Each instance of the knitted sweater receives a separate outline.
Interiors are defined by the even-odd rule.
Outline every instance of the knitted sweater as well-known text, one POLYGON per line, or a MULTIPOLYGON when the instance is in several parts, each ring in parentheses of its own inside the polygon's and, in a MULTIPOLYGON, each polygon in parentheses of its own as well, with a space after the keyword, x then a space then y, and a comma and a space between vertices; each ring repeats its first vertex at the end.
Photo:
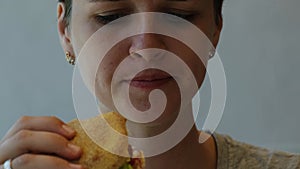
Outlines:
POLYGON ((218 155, 217 169, 300 169, 300 155, 298 154, 287 153, 287 152, 274 151, 267 149, 258 147, 244 143, 233 140, 232 138, 228 136, 214 133, 214 137, 216 142, 218 155))

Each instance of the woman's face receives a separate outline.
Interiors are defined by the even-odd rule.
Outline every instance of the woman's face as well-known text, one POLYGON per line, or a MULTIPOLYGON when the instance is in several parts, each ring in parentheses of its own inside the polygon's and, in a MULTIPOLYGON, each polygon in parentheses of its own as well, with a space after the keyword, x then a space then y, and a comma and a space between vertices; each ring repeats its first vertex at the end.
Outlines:
MULTIPOLYGON (((215 47, 217 46, 222 25, 216 25, 214 16, 213 0, 121 0, 117 1, 113 0, 73 0, 72 9, 72 13, 69 30, 66 28, 62 21, 63 9, 60 5, 58 8, 59 20, 58 26, 64 50, 69 51, 74 55, 78 54, 85 43, 99 28, 111 21, 127 14, 143 12, 160 12, 174 14, 188 20, 202 30, 202 31, 210 40, 215 47)), ((96 94, 99 100, 110 109, 115 109, 111 94, 111 84, 113 73, 122 60, 127 56, 131 57, 130 61, 135 65, 141 64, 140 59, 150 60, 152 56, 142 56, 128 55, 140 50, 150 48, 157 48, 169 51, 180 57, 190 68, 196 78, 199 88, 205 76, 205 66, 197 56, 185 45, 179 41, 166 36, 154 34, 142 34, 125 39, 113 47, 106 55, 100 65, 96 78, 96 94)), ((142 111, 149 109, 149 101, 148 99, 150 91, 157 88, 163 90, 167 97, 167 104, 164 114, 158 119, 172 119, 176 118, 176 113, 181 103, 179 89, 175 81, 170 75, 156 69, 148 69, 137 75, 139 77, 130 82, 130 91, 129 95, 132 103, 136 108, 142 111)), ((122 81, 121 83, 116 85, 122 85, 122 81)))

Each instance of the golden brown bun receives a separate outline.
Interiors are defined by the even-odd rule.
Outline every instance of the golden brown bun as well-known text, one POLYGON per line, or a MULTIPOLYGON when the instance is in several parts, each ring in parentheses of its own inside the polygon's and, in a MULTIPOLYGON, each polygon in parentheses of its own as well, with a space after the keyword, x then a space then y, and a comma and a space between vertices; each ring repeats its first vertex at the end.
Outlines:
POLYGON ((128 142, 123 141, 120 139, 115 139, 112 134, 107 132, 103 130, 105 127, 99 121, 103 116, 110 126, 123 135, 127 135, 126 126, 125 127, 126 120, 121 116, 117 113, 111 112, 87 120, 81 121, 81 124, 78 120, 74 120, 68 123, 69 126, 75 129, 77 133, 75 137, 71 142, 81 147, 83 151, 83 153, 81 157, 76 163, 82 164, 85 169, 118 169, 131 159, 127 157, 122 157, 111 153, 106 151, 99 146, 93 142, 83 129, 81 125, 83 125, 85 130, 88 131, 88 134, 93 133, 91 134, 96 134, 97 138, 105 141, 105 146, 112 147, 118 151, 122 154, 124 153, 128 154, 128 142))

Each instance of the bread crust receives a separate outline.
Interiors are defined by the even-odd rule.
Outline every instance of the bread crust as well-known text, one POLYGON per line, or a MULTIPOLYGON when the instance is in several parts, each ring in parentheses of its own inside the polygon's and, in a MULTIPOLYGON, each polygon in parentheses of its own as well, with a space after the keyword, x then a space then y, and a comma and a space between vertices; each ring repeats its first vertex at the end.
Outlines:
POLYGON ((81 147, 83 151, 82 157, 78 160, 73 162, 81 164, 86 169, 118 169, 126 163, 128 163, 130 160, 128 152, 128 142, 121 139, 114 139, 114 134, 104 130, 104 124, 99 123, 100 119, 104 118, 110 126, 120 133, 120 134, 127 135, 126 126, 126 120, 122 116, 115 112, 111 112, 86 120, 80 121, 76 119, 68 123, 69 126, 76 130, 77 133, 73 140, 71 140, 72 143, 81 147), (98 140, 94 140, 94 137, 101 139, 102 143, 105 143, 105 147, 111 148, 118 152, 122 154, 127 154, 127 157, 124 157, 110 153, 95 143, 98 140), (87 135, 93 134, 93 140, 87 135), (87 133, 84 131, 88 131, 87 133))

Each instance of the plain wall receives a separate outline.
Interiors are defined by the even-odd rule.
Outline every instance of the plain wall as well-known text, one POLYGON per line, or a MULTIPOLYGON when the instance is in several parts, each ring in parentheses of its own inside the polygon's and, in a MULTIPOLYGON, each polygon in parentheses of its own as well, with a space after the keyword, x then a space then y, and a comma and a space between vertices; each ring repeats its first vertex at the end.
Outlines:
MULTIPOLYGON (((300 69, 299 65, 300 61, 299 53, 300 25, 300 0, 225 0, 224 9, 224 26, 218 50, 224 64, 228 86, 228 95, 224 114, 217 131, 228 134, 239 140, 266 147, 296 152, 300 152, 300 135, 298 134, 300 115, 299 107, 300 103, 300 69)), ((67 121, 77 117, 73 110, 71 87, 72 73, 73 67, 67 64, 64 58, 64 54, 60 46, 56 28, 56 1, 52 0, 44 1, 35 0, 17 1, 2 1, 0 3, 0 87, 0 137, 2 137, 9 128, 21 115, 55 115, 67 121)))

